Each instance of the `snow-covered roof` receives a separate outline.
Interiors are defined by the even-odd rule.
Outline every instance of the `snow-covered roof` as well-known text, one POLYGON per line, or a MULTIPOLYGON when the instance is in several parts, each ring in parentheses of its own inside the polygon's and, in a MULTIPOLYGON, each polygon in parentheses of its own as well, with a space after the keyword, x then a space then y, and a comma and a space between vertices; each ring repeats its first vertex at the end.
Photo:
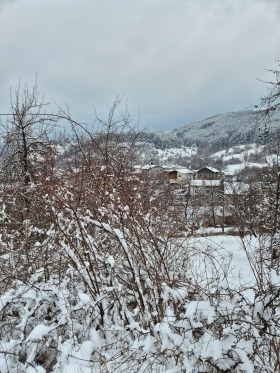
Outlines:
POLYGON ((147 170, 157 167, 157 168, 161 168, 163 167, 152 164, 146 164, 148 165, 144 165, 140 168, 142 168, 142 170, 147 170))
POLYGON ((167 170, 175 170, 187 168, 181 165, 175 164, 167 164, 169 165, 164 165, 161 167, 167 170))
POLYGON ((190 170, 186 168, 172 168, 170 169, 166 169, 167 172, 177 172, 183 174, 193 174, 193 171, 190 170))
POLYGON ((161 168, 163 167, 153 164, 148 164, 144 165, 134 165, 133 167, 136 171, 143 170, 148 170, 154 168, 161 168))
POLYGON ((180 169, 176 169, 176 171, 182 174, 191 174, 194 172, 186 168, 182 168, 180 169))
POLYGON ((194 179, 196 180, 191 180, 190 186, 201 187, 217 187, 221 185, 221 180, 200 180, 194 179))
POLYGON ((215 173, 220 173, 220 171, 212 167, 204 166, 206 167, 203 167, 196 172, 198 172, 206 168, 207 169, 215 173))

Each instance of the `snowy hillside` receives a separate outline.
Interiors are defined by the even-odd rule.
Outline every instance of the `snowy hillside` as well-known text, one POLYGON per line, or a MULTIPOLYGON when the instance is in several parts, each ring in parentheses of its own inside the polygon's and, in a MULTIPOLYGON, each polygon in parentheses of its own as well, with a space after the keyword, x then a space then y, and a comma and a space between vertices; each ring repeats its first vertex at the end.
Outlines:
POLYGON ((280 112, 275 112, 273 116, 270 120, 266 119, 262 111, 255 111, 249 110, 247 111, 242 111, 226 113, 213 116, 200 121, 185 125, 172 131, 160 132, 151 132, 143 135, 143 141, 154 144, 155 148, 163 149, 178 148, 183 146, 188 147, 196 146, 200 151, 204 149, 208 151, 210 149, 216 151, 237 145, 257 142, 266 144, 277 133, 280 120, 280 112))
POLYGON ((235 176, 245 168, 260 168, 271 167, 277 159, 277 154, 275 150, 269 146, 254 143, 250 144, 233 146, 229 148, 225 148, 219 151, 212 153, 210 149, 208 153, 201 152, 195 147, 185 147, 165 149, 157 149, 150 145, 140 159, 143 163, 151 161, 162 166, 167 166, 177 164, 188 168, 194 170, 204 166, 208 166, 210 165, 216 167, 226 175, 229 176, 235 176))
POLYGON ((146 142, 146 147, 141 159, 143 163, 152 161, 161 165, 175 164, 179 164, 190 169, 197 169, 204 166, 211 165, 229 175, 235 175, 246 167, 252 167, 257 168, 270 166, 277 156, 277 150, 275 146, 275 139, 278 135, 280 119, 280 112, 275 112, 271 118, 267 118, 263 111, 240 111, 233 113, 227 113, 214 116, 185 126, 168 132, 161 132, 147 133, 143 134, 142 141, 146 142))

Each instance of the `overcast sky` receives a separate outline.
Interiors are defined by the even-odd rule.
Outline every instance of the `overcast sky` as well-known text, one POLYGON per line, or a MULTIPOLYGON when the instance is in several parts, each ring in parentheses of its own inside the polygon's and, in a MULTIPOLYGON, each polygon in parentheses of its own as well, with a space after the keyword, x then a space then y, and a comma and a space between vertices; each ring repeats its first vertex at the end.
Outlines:
POLYGON ((93 117, 94 107, 101 116, 117 95, 121 95, 135 119, 140 112, 140 120, 143 126, 149 125, 149 130, 168 130, 222 112, 242 110, 258 102, 260 97, 266 94, 267 86, 256 79, 268 80, 272 78, 266 70, 277 66, 275 59, 280 57, 280 2, 276 0, 39 0, 0 0, 0 112, 8 112, 10 105, 10 88, 18 84, 19 78, 32 86, 37 73, 40 90, 48 101, 68 104, 76 120, 90 122, 93 117))

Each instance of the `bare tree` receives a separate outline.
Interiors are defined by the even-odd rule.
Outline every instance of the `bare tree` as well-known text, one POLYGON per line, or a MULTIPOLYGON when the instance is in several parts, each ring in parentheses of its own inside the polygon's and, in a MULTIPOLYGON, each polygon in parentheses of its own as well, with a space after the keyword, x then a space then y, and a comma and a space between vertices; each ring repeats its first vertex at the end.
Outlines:
POLYGON ((22 87, 20 82, 16 89, 11 91, 11 113, 8 117, 6 123, 2 124, 2 137, 3 141, 2 154, 2 177, 5 184, 11 184, 20 186, 26 213, 30 208, 30 195, 28 195, 28 189, 32 184, 36 184, 37 179, 42 171, 45 170, 46 160, 50 161, 55 151, 54 147, 51 146, 50 135, 53 131, 58 118, 57 116, 46 112, 49 105, 39 93, 37 82, 34 85, 31 89, 26 85, 22 87))
POLYGON ((27 280, 31 274, 43 266, 46 270, 46 279, 53 259, 44 232, 50 227, 51 223, 46 213, 46 205, 44 201, 47 191, 47 183, 53 182, 54 176, 56 153, 56 149, 51 140, 54 136, 54 128, 59 116, 47 112, 49 105, 39 93, 37 81, 34 85, 31 89, 26 85, 22 86, 20 82, 18 87, 11 91, 11 110, 5 123, 1 125, 2 142, 1 167, 1 188, 0 193, 1 209, 0 220, 4 253, 6 255, 11 255, 10 260, 1 263, 2 273, 1 279, 3 285, 11 283, 15 278, 27 280))

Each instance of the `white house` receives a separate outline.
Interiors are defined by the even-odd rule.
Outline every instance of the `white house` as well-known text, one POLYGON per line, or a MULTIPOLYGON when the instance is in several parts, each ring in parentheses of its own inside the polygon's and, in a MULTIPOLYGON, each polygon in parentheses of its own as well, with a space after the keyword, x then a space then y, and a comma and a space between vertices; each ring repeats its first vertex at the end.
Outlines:
POLYGON ((213 180, 199 179, 195 179, 190 181, 190 196, 202 193, 207 194, 220 191, 222 187, 222 180, 213 180))
POLYGON ((140 165, 135 165, 134 167, 135 173, 140 173, 145 176, 155 177, 156 176, 163 174, 164 171, 163 167, 157 165, 150 163, 152 164, 140 165))

